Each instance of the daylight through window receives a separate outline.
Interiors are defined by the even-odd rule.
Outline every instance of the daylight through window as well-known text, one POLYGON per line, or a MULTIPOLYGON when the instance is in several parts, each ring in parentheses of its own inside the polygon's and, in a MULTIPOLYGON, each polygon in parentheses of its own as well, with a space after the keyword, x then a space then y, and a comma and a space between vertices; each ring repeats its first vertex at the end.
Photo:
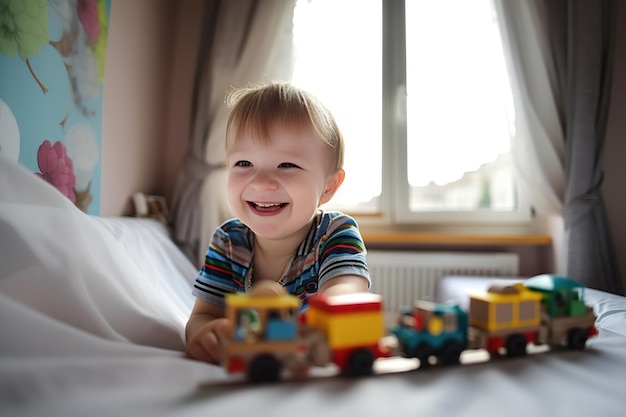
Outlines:
POLYGON ((510 151, 514 130, 514 111, 496 14, 490 0, 407 1, 404 7, 393 6, 394 24, 383 27, 383 0, 298 0, 294 16, 294 38, 295 62, 293 82, 317 95, 335 115, 346 139, 345 183, 329 206, 353 213, 383 214, 385 208, 396 213, 389 216, 411 221, 426 212, 439 213, 513 212, 519 207, 510 151), (397 106, 383 119, 383 88, 393 89, 397 106), (405 78, 391 82, 384 80, 399 62, 407 62, 401 71, 405 78), (383 45, 404 45, 391 53, 394 62, 383 62, 383 45))

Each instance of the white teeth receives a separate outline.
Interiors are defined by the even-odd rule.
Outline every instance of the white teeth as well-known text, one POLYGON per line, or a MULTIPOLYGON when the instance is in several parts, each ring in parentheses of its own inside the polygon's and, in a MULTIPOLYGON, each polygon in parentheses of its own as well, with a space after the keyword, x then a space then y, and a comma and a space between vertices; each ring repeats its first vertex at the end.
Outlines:
POLYGON ((255 203, 255 205, 259 207, 264 208, 276 207, 282 205, 279 203, 255 203))

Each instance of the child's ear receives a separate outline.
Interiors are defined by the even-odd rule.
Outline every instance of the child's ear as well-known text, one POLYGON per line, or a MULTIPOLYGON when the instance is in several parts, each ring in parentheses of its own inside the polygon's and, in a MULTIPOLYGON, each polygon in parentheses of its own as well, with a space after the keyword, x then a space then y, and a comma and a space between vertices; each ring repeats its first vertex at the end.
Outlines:
POLYGON ((318 206, 327 203, 334 195, 343 182, 345 177, 345 170, 341 169, 328 177, 326 184, 326 186, 322 195, 320 198, 318 206))

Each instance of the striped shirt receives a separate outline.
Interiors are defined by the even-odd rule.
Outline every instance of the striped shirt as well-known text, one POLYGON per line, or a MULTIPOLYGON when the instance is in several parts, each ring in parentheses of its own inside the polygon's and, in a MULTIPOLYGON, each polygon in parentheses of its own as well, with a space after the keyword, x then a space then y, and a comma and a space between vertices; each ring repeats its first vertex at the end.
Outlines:
MULTIPOLYGON (((332 278, 343 275, 359 275, 370 281, 365 255, 366 250, 355 220, 349 216, 338 212, 326 212, 319 210, 304 241, 300 245, 286 270, 285 274, 279 281, 289 293, 301 298, 304 307, 309 296, 315 294, 320 286, 332 278)), ((236 218, 225 223, 215 231, 205 257, 205 261, 196 278, 193 290, 195 296, 207 302, 223 306, 225 293, 249 291, 253 279, 254 233, 236 218)))

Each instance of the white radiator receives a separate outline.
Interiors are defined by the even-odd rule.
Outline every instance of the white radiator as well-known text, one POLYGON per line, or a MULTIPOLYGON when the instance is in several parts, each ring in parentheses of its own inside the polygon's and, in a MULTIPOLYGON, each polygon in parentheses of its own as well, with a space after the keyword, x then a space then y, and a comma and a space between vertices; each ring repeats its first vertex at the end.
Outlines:
POLYGON ((374 250, 368 251, 367 260, 372 282, 371 292, 381 294, 384 300, 387 317, 395 319, 401 306, 412 306, 415 300, 434 300, 437 282, 441 278, 448 275, 483 276, 490 277, 512 277, 518 275, 519 267, 519 258, 517 254, 508 253, 462 252, 412 252, 374 250))

